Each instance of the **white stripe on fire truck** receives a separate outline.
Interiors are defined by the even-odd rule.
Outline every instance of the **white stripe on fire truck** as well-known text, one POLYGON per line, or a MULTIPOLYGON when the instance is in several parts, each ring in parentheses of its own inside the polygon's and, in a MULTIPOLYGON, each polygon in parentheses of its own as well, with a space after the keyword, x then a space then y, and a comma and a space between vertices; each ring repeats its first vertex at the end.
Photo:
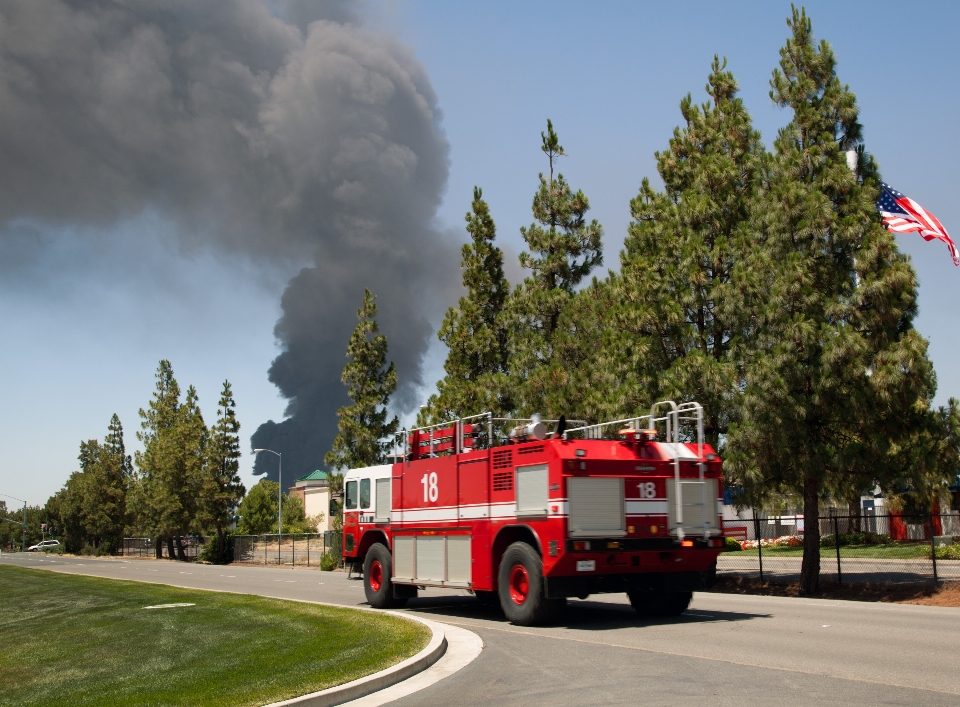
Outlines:
POLYGON ((668 505, 666 500, 649 500, 635 501, 629 500, 625 502, 625 509, 626 515, 666 515, 668 510, 668 505))
MULTIPOLYGON (((480 519, 484 518, 497 519, 515 518, 517 514, 516 503, 511 502, 495 504, 474 504, 457 507, 446 507, 411 509, 391 512, 391 523, 398 524, 433 522, 454 522, 461 519, 480 519)), ((567 500, 551 499, 548 508, 548 515, 552 517, 564 517, 568 514, 567 500)))

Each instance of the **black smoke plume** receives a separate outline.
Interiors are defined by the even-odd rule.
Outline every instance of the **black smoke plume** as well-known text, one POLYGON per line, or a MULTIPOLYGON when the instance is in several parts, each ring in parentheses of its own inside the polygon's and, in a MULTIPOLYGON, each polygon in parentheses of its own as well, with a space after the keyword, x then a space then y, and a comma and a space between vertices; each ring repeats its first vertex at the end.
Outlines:
MULTIPOLYGON (((367 31, 350 3, 163 0, 126 1, 2 0, 0 14, 0 257, 39 258, 45 244, 30 227, 73 226, 104 230, 148 212, 174 224, 181 249, 207 249, 272 265, 304 264, 285 290, 275 332, 282 351, 269 370, 270 379, 289 401, 286 420, 262 424, 252 437, 253 445, 284 453, 284 484, 319 467, 336 431, 335 409, 346 401, 339 378, 346 344, 365 286, 378 294, 379 319, 401 378, 397 407, 409 406, 420 379, 420 362, 432 330, 430 323, 456 280, 456 247, 432 221, 447 178, 448 147, 440 127, 440 115, 429 79, 409 49, 389 37, 367 31)), ((276 478, 276 457, 262 454, 255 471, 276 478)))

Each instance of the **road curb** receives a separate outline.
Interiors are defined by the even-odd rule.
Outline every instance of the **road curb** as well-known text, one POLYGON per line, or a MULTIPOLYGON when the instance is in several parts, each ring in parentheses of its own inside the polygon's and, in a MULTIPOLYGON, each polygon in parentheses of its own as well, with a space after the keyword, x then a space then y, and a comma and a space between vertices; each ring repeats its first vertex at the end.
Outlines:
POLYGON ((392 612, 382 612, 422 623, 432 630, 432 637, 427 646, 417 654, 392 667, 342 685, 279 702, 271 703, 263 707, 285 707, 289 706, 306 707, 330 707, 361 698, 397 684, 426 670, 440 659, 446 651, 448 644, 442 625, 408 614, 400 614, 392 612))

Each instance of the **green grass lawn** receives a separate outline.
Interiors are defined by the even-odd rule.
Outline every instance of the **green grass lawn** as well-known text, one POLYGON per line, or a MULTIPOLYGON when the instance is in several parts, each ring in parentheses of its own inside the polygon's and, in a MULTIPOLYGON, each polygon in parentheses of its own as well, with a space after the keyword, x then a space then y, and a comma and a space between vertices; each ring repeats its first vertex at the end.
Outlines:
POLYGON ((344 683, 387 667, 419 652, 429 641, 431 633, 425 626, 394 616, 250 596, 181 589, 159 585, 76 576, 0 565, 0 638, 0 705, 136 706, 185 705, 261 705, 344 683), (144 606, 190 602, 196 606, 144 610, 144 606))
MULTIPOLYGON (((930 557, 930 544, 914 544, 892 545, 841 545, 840 552, 841 558, 913 559, 930 557)), ((762 553, 764 557, 803 557, 803 547, 784 547, 772 548, 764 547, 762 553)), ((820 552, 821 557, 836 557, 836 547, 821 547, 820 552)), ((732 557, 740 555, 745 556, 757 556, 759 552, 755 549, 727 553, 732 557)))

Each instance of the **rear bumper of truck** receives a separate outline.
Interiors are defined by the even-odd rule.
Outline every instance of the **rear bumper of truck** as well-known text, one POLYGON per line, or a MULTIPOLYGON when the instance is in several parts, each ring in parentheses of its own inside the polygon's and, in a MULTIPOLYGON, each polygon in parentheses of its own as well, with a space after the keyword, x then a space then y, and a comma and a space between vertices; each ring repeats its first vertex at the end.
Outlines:
POLYGON ((600 552, 569 552, 556 559, 545 571, 545 581, 549 597, 578 597, 590 594, 623 592, 635 589, 659 589, 665 591, 692 591, 705 588, 713 583, 719 548, 673 548, 654 551, 621 550, 600 552))
POLYGON ((701 571, 667 572, 636 574, 603 574, 588 576, 556 576, 544 578, 545 593, 548 598, 585 597, 592 594, 613 593, 647 590, 672 592, 695 591, 710 588, 714 575, 711 569, 701 571))

